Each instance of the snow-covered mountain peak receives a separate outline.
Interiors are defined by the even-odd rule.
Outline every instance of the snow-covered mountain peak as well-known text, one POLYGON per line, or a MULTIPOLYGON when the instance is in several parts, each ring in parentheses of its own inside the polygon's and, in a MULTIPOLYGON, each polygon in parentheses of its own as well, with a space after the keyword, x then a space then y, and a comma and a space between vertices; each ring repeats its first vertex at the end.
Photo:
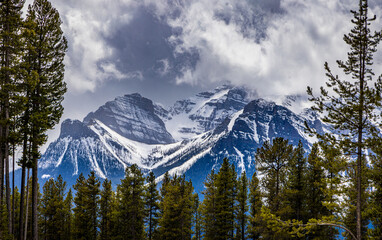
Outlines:
POLYGON ((199 93, 197 95, 184 100, 177 101, 169 111, 172 118, 165 122, 168 130, 176 140, 186 139, 204 132, 214 129, 219 125, 227 118, 229 118, 238 111, 242 110, 249 101, 248 96, 249 96, 248 91, 243 88, 228 86, 230 85, 224 85, 211 91, 199 93))
POLYGON ((156 113, 156 109, 152 101, 144 97, 137 93, 126 95, 117 98, 115 100, 107 102, 96 111, 89 114, 83 119, 85 124, 91 123, 92 119, 96 119, 108 126, 112 130, 125 137, 132 140, 149 144, 172 143, 174 140, 171 135, 166 129, 165 125, 161 118, 156 113))

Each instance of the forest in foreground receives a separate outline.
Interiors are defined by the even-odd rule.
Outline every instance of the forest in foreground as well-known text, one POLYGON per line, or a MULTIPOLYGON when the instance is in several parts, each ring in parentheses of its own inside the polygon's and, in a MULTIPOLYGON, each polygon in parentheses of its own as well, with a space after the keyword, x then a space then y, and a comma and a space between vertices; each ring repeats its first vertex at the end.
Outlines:
MULTIPOLYGON (((103 239, 166 239, 235 239, 239 240, 250 239, 336 239, 340 233, 347 239, 354 239, 345 229, 356 233, 355 217, 356 203, 355 181, 344 173, 354 173, 354 168, 347 169, 346 163, 340 154, 328 155, 316 143, 309 154, 305 152, 301 143, 294 147, 283 138, 277 138, 270 142, 266 142, 256 153, 257 171, 253 176, 246 176, 245 171, 238 175, 234 165, 225 158, 218 172, 212 171, 205 180, 205 187, 200 196, 194 192, 192 182, 187 180, 185 176, 170 176, 166 173, 159 189, 152 171, 146 178, 136 164, 127 168, 125 176, 113 191, 111 180, 98 180, 93 171, 87 178, 81 174, 73 187, 67 186, 61 177, 49 180, 42 186, 43 191, 39 196, 39 235, 41 239, 103 239)), ((362 232, 366 239, 380 239, 382 232, 382 155, 372 159, 374 167, 364 174, 371 178, 367 189, 374 189, 363 192, 363 213, 362 232)), ((15 229, 17 229, 20 215, 19 206, 15 205, 15 229)), ((17 188, 13 199, 17 204, 21 198, 17 188)), ((31 239, 31 231, 26 227, 27 239, 31 239)), ((27 216, 29 226, 31 226, 30 212, 27 216)), ((30 209, 31 199, 29 198, 26 209, 30 209)), ((2 228, 6 229, 6 222, 2 222, 2 228)))

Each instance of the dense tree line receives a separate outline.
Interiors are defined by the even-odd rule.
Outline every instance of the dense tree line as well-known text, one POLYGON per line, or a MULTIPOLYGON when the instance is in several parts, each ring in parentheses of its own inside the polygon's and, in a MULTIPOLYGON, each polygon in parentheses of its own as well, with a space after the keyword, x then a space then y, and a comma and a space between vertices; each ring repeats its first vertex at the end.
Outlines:
MULTIPOLYGON (((195 239, 253 240, 258 239, 336 239, 339 233, 337 225, 356 232, 355 224, 354 201, 346 201, 353 198, 352 178, 344 175, 346 164, 338 167, 338 156, 329 156, 321 149, 325 147, 315 143, 307 155, 301 142, 295 147, 283 138, 275 138, 272 142, 267 141, 256 152, 257 172, 249 179, 244 171, 238 174, 234 165, 225 157, 219 169, 211 171, 205 181, 201 200, 194 191, 191 181, 186 180, 185 176, 171 176, 167 173, 163 175, 159 187, 152 171, 145 177, 136 164, 126 168, 125 176, 114 189, 110 180, 99 180, 93 171, 86 177, 81 173, 72 189, 68 189, 61 176, 56 179, 49 179, 42 188, 43 192, 39 196, 39 235, 41 239, 87 239, 91 240, 124 239, 166 239, 170 240, 195 239)), ((373 159, 373 168, 367 173, 374 180, 367 186, 374 188, 365 199, 366 210, 364 215, 363 234, 371 239, 379 239, 381 231, 382 203, 381 199, 382 181, 381 176, 382 156, 378 154, 373 159), (368 229, 368 223, 372 223, 373 227, 368 229)), ((29 194, 28 205, 24 207, 31 212, 32 199, 29 194)), ((20 216, 19 206, 16 206, 16 222, 20 216)), ((27 237, 32 237, 32 229, 26 229, 27 237)), ((16 202, 21 197, 16 188, 15 193, 16 202)), ((353 239, 347 232, 342 232, 346 239, 353 239)), ((28 217, 26 221, 32 223, 32 218, 28 217)))
MULTIPOLYGON (((23 15, 22 11, 26 0, 1 0, 0 5, 0 153, 0 209, 1 221, 4 225, 0 230, 0 239, 14 238, 39 240, 38 203, 39 199, 38 190, 38 160, 40 156, 39 148, 46 142, 47 138, 46 132, 59 122, 63 111, 62 103, 63 95, 66 91, 66 86, 63 80, 64 76, 64 66, 63 62, 67 46, 67 42, 61 29, 61 20, 58 12, 48 0, 34 0, 23 15), (20 152, 22 156, 17 163, 22 167, 21 191, 18 196, 14 187, 15 178, 13 174, 12 181, 14 185, 10 186, 10 159, 13 160, 12 168, 14 173, 16 152, 20 152), (26 186, 27 173, 31 169, 31 175, 30 185, 26 186), (26 201, 31 201, 31 207, 26 209, 26 201), (30 217, 32 220, 29 227, 26 223, 30 217)), ((63 195, 62 186, 59 193, 63 195)))

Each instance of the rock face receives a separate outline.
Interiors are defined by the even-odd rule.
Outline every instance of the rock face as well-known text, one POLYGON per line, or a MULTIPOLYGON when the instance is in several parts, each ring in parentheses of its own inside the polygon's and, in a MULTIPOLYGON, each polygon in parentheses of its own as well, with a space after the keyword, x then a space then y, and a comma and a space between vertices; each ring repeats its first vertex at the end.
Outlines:
POLYGON ((209 172, 214 168, 218 168, 224 157, 228 157, 235 165, 238 172, 246 171, 248 176, 255 172, 254 156, 257 148, 261 146, 265 141, 278 137, 289 139, 290 143, 297 145, 300 140, 308 152, 314 140, 304 133, 304 122, 319 131, 323 131, 323 126, 314 113, 307 111, 297 114, 293 112, 285 106, 261 99, 249 100, 249 93, 243 89, 224 86, 211 91, 198 94, 194 97, 176 102, 173 107, 167 108, 137 94, 125 95, 107 103, 86 117, 83 122, 76 120, 66 120, 62 123, 60 137, 55 141, 51 143, 40 161, 40 174, 46 177, 61 174, 68 183, 73 183, 80 171, 86 174, 94 170, 99 177, 114 179, 116 184, 124 175, 124 168, 132 164, 137 164, 144 172, 153 171, 159 179, 167 170, 172 174, 184 174, 192 180, 197 190, 202 189, 202 183, 209 172))
POLYGON ((117 133, 126 138, 136 141, 149 144, 165 144, 174 142, 174 140, 169 132, 166 131, 165 125, 161 119, 155 112, 154 103, 150 100, 143 97, 139 94, 135 93, 136 94, 126 95, 122 97, 118 97, 113 101, 108 102, 96 111, 89 114, 84 118, 84 123, 87 124, 91 123, 95 119, 100 121, 117 133))

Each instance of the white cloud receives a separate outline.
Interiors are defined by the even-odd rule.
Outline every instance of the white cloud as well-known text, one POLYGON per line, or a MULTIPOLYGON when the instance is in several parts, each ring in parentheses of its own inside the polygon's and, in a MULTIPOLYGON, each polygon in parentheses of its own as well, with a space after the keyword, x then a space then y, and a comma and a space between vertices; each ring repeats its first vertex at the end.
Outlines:
MULTIPOLYGON (((131 77, 131 75, 122 73, 118 70, 113 62, 102 63, 106 59, 110 58, 115 50, 106 44, 105 37, 112 35, 116 29, 120 24, 127 24, 132 19, 135 9, 139 5, 137 1, 131 0, 110 1, 98 0, 53 0, 52 5, 57 8, 63 21, 62 27, 65 35, 68 39, 69 47, 65 60, 66 70, 65 75, 65 79, 68 85, 69 91, 81 93, 88 91, 94 91, 108 79, 114 79, 118 80, 131 77)), ((32 1, 26 2, 31 3, 32 1)))
MULTIPOLYGON (((182 35, 169 39, 176 45, 179 52, 197 49, 200 58, 195 68, 185 68, 182 75, 177 79, 178 83, 200 84, 206 81, 217 82, 228 80, 235 84, 241 84, 248 85, 256 89, 262 96, 293 94, 300 94, 305 92, 308 85, 318 89, 326 80, 323 65, 325 61, 329 63, 336 72, 335 59, 345 59, 348 48, 342 40, 343 34, 348 33, 352 26, 350 22, 352 15, 349 11, 358 7, 352 0, 310 0, 306 1, 294 0, 285 0, 280 2, 284 13, 274 15, 269 20, 269 25, 266 31, 266 38, 259 42, 243 34, 241 26, 233 21, 228 23, 216 17, 216 12, 222 9, 229 8, 238 3, 245 4, 245 1, 196 0, 185 9, 184 7, 180 17, 169 21, 170 25, 174 27, 179 27, 183 29, 182 35)), ((374 8, 373 12, 381 12, 380 8, 374 8)), ((376 24, 380 22, 380 17, 376 24)))

